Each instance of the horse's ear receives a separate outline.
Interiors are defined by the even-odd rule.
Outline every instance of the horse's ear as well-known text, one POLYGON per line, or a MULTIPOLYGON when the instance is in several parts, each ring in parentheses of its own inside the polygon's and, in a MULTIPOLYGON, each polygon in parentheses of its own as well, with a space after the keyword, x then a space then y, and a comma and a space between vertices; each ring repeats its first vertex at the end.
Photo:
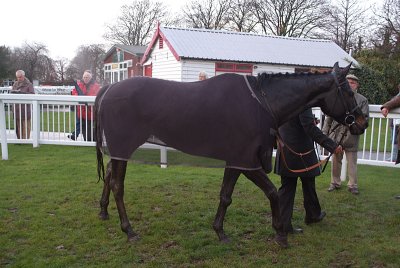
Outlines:
POLYGON ((350 64, 346 67, 343 69, 342 73, 345 77, 347 75, 350 70, 350 68, 352 64, 352 62, 350 62, 350 64))
POLYGON ((338 62, 336 62, 333 67, 333 72, 338 74, 339 72, 340 71, 338 62))

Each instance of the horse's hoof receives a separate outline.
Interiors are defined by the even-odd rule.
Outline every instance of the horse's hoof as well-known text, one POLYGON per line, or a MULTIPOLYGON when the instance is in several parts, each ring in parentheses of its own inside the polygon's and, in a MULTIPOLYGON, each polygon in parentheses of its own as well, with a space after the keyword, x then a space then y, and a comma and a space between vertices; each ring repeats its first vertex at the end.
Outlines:
POLYGON ((224 244, 227 244, 231 242, 231 241, 226 235, 224 238, 220 239, 220 242, 224 244))
POLYGON ((99 215, 98 215, 101 220, 108 220, 109 218, 109 214, 107 213, 100 212, 99 215))
POLYGON ((135 234, 128 236, 127 242, 131 242, 129 243, 135 242, 139 240, 140 240, 140 236, 138 234, 135 234))
POLYGON ((227 236, 224 234, 220 235, 219 236, 219 241, 222 243, 226 244, 231 242, 231 241, 228 236, 227 236))
POLYGON ((289 245, 288 244, 287 235, 283 234, 277 234, 275 237, 274 242, 280 246, 280 247, 284 248, 288 248, 289 245))

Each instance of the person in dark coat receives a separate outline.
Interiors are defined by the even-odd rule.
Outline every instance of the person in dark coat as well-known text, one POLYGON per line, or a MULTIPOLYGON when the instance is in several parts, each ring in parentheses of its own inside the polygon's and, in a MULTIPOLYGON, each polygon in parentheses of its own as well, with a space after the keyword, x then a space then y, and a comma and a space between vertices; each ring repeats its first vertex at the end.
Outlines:
MULTIPOLYGON (((389 101, 385 103, 381 106, 381 111, 382 115, 386 118, 391 109, 400 108, 400 91, 399 94, 389 101)), ((400 128, 398 128, 397 131, 397 136, 398 142, 397 140, 398 147, 400 144, 400 128)), ((397 155, 396 162, 394 163, 399 164, 400 162, 400 150, 398 150, 397 155)), ((397 199, 400 199, 400 195, 398 195, 394 197, 397 199)), ((399 87, 400 89, 400 85, 399 83, 399 87)))
MULTIPOLYGON (((381 106, 381 111, 382 115, 386 118, 391 109, 400 108, 400 93, 397 95, 389 101, 385 103, 381 106)), ((398 128, 397 131, 397 144, 400 145, 400 128, 398 128)), ((395 162, 396 164, 400 163, 400 150, 398 150, 397 155, 396 162, 395 162)), ((399 86, 400 88, 400 85, 399 86)))
POLYGON ((275 164, 275 173, 281 176, 281 187, 279 188, 280 208, 284 231, 287 233, 302 233, 302 228, 293 228, 291 223, 298 176, 302 182, 304 205, 306 214, 305 219, 306 224, 316 223, 322 220, 326 214, 321 209, 317 194, 315 188, 315 177, 321 174, 319 165, 311 169, 307 169, 318 163, 318 159, 314 149, 314 141, 316 142, 332 153, 338 153, 342 151, 342 147, 323 133, 316 125, 317 124, 310 108, 301 113, 301 114, 283 125, 278 129, 284 144, 283 148, 278 148, 275 164), (293 172, 293 171, 305 169, 301 172, 293 172), (303 156, 297 155, 297 153, 303 153, 303 156))

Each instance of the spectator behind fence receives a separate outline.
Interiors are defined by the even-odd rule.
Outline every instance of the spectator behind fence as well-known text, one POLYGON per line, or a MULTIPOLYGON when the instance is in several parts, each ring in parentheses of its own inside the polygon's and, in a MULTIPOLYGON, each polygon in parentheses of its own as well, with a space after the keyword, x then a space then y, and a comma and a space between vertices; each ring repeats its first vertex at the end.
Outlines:
POLYGON ((309 108, 296 117, 287 122, 278 129, 280 133, 285 146, 278 146, 278 149, 275 164, 275 173, 281 175, 281 186, 278 191, 281 217, 285 233, 302 233, 302 228, 293 228, 291 220, 293 212, 298 176, 302 182, 302 186, 305 214, 305 224, 310 224, 320 222, 326 214, 321 208, 316 191, 315 181, 315 177, 321 174, 317 156, 314 149, 314 141, 333 153, 338 153, 342 152, 342 147, 325 135, 322 132, 317 126, 311 108, 309 108))
MULTIPOLYGON (((349 130, 349 127, 342 125, 330 117, 327 116, 323 128, 322 132, 338 143, 342 145, 345 154, 348 162, 348 172, 349 180, 347 185, 350 192, 355 195, 359 194, 357 172, 357 156, 359 140, 360 135, 352 135, 349 130)), ((328 189, 329 192, 340 189, 341 185, 340 173, 342 165, 343 153, 335 153, 332 158, 331 179, 331 183, 328 189)), ((368 121, 369 116, 369 111, 368 100, 362 95, 356 92, 359 86, 359 80, 355 75, 349 74, 346 77, 349 84, 352 90, 355 94, 354 96, 358 105, 368 121)))
MULTIPOLYGON (((399 94, 397 94, 394 98, 387 102, 382 105, 381 110, 382 115, 386 118, 388 114, 392 109, 400 107, 400 83, 399 86, 399 94)), ((397 145, 399 145, 400 143, 400 128, 397 128, 397 145)), ((396 164, 400 163, 400 152, 398 149, 397 153, 396 164)), ((397 199, 400 199, 400 195, 398 195, 394 197, 397 199)))
MULTIPOLYGON (((93 115, 93 107, 86 105, 81 105, 76 107, 76 114, 77 118, 76 125, 76 131, 82 130, 83 137, 85 141, 95 141, 95 133, 92 122, 93 118, 92 113, 93 115), (93 133, 94 137, 91 137, 93 133), (77 125, 80 124, 80 126, 77 125)), ((77 81, 76 85, 72 92, 72 95, 96 96, 100 89, 100 85, 92 78, 92 74, 90 70, 86 70, 83 74, 82 81, 77 81)), ((76 140, 80 132, 74 132, 70 135, 67 136, 72 140, 76 140)))
MULTIPOLYGON (((399 138, 400 119, 389 119, 390 124, 392 131, 392 135, 391 135, 393 146, 392 155, 386 160, 390 161, 395 162, 398 154, 399 138)), ((382 114, 386 117, 389 112, 388 107, 387 109, 388 103, 390 107, 389 109, 397 108, 397 107, 395 103, 393 108, 393 104, 389 101, 382 105, 381 110, 382 114)), ((400 85, 399 83, 397 87, 398 91, 398 93, 394 98, 393 96, 392 100, 400 96, 400 85)))
MULTIPOLYGON (((385 103, 381 106, 381 112, 384 117, 388 117, 387 116, 390 111, 391 110, 400 107, 400 94, 399 94, 389 101, 385 103)), ((400 144, 400 132, 399 134, 400 128, 397 128, 397 144, 400 144)), ((398 149, 397 153, 396 164, 400 163, 400 152, 398 149)))
POLYGON ((201 71, 199 74, 199 79, 197 80, 201 81, 206 80, 208 77, 206 73, 207 72, 201 71))
MULTIPOLYGON (((16 124, 16 134, 18 139, 30 139, 31 123, 31 104, 20 104, 16 103, 14 106, 14 116, 16 124)), ((13 85, 12 89, 10 93, 17 94, 35 94, 33 86, 29 79, 25 77, 25 72, 22 70, 16 70, 16 81, 13 85)))

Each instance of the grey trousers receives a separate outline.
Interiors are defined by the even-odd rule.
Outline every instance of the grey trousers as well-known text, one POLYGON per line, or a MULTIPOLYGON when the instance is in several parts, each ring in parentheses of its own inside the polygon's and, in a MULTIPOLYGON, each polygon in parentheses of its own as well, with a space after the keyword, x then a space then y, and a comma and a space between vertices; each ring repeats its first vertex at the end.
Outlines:
MULTIPOLYGON (((346 151, 345 149, 344 153, 346 154, 347 164, 347 174, 349 178, 348 184, 346 185, 350 188, 357 188, 357 180, 358 182, 357 173, 357 152, 355 151, 346 151)), ((340 177, 342 165, 343 154, 333 154, 332 160, 331 179, 331 184, 334 184, 339 186, 341 185, 341 181, 340 177)))

